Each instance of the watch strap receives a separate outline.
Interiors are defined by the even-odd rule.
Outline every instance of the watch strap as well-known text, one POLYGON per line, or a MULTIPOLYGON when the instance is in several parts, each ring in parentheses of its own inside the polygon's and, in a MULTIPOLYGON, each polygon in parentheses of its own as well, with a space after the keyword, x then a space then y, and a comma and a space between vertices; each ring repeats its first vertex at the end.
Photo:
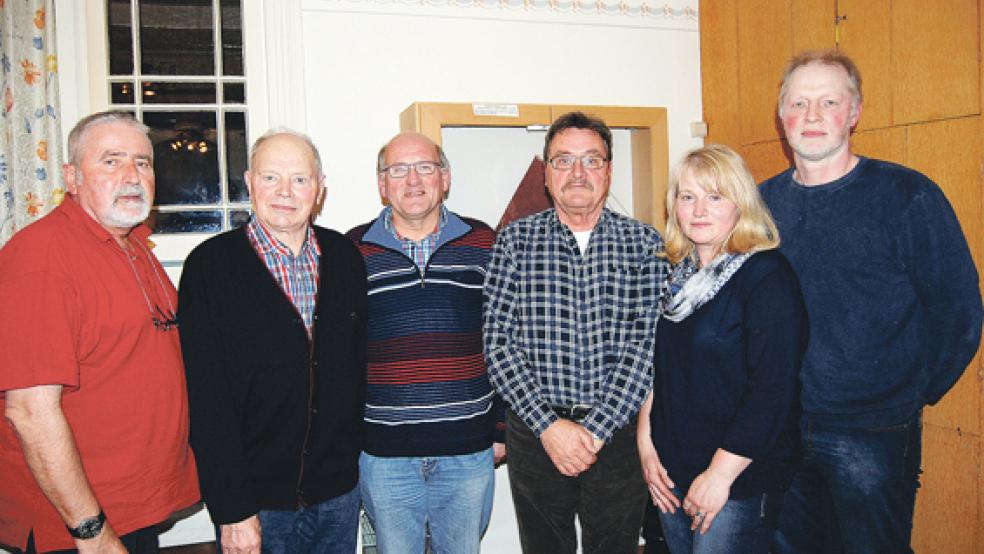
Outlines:
POLYGON ((71 536, 76 539, 90 539, 99 535, 103 529, 106 519, 105 512, 101 510, 97 516, 83 519, 78 526, 74 528, 66 526, 71 536))

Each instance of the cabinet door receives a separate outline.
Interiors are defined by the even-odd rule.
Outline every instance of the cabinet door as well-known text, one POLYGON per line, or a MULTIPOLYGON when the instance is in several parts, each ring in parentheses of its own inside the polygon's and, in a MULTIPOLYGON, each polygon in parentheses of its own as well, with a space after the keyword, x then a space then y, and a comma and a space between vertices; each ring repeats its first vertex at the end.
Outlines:
POLYGON ((708 134, 704 143, 719 143, 737 146, 740 142, 739 96, 737 6, 735 2, 718 2, 714 0, 702 0, 700 4, 700 25, 701 77, 703 117, 708 126, 708 134))
POLYGON ((893 70, 894 76, 893 99, 893 124, 902 124, 980 114, 980 101, 978 63, 979 38, 978 31, 978 4, 976 0, 950 0, 928 3, 923 0, 893 0, 891 9, 893 70))
POLYGON ((797 0, 792 3, 792 43, 794 52, 805 50, 810 50, 832 48, 836 45, 836 33, 835 28, 837 5, 836 0, 797 0))
POLYGON ((744 0, 737 5, 739 100, 741 143, 746 144, 778 139, 782 134, 776 111, 780 77, 785 64, 792 53, 792 21, 791 0, 744 0))
POLYGON ((862 76, 862 90, 864 97, 862 114, 857 131, 883 128, 892 125, 893 90, 892 37, 892 0, 838 0, 841 20, 838 26, 839 48, 854 60, 862 76))

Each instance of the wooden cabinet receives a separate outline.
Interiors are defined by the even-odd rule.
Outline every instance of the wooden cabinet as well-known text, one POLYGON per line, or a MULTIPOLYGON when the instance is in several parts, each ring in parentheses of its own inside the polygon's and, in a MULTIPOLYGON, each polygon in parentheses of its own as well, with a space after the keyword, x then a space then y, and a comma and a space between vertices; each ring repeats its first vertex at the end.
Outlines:
POLYGON ((837 35, 839 47, 853 58, 861 73, 864 102, 862 116, 856 131, 884 128, 892 125, 893 87, 891 0, 837 0, 847 18, 837 25, 837 35))
POLYGON ((779 132, 775 97, 778 89, 776 76, 781 75, 784 64, 792 52, 792 33, 790 0, 750 0, 737 3, 737 51, 742 53, 737 58, 739 80, 738 93, 740 101, 739 111, 742 144, 775 140, 779 132))
POLYGON ((893 92, 893 124, 904 124, 980 114, 978 8, 977 0, 949 0, 930 3, 920 0, 893 0, 891 4, 893 92))
POLYGON ((702 71, 705 112, 716 117, 708 120, 710 140, 727 137, 729 142, 747 145, 780 139, 782 131, 775 113, 779 83, 785 62, 796 52, 806 49, 837 47, 852 56, 862 73, 865 102, 859 131, 980 114, 981 94, 979 73, 978 0, 951 0, 929 3, 922 0, 744 0, 740 2, 701 2, 701 40, 702 62, 715 61, 702 71), (723 117, 718 107, 727 109, 723 117))

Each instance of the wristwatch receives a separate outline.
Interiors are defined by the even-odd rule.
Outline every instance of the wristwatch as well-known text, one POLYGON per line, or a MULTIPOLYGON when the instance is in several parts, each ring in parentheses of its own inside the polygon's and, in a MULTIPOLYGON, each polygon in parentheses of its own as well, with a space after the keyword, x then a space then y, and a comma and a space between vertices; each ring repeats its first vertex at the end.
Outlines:
POLYGON ((72 537, 78 539, 89 539, 97 537, 101 532, 104 526, 106 519, 106 514, 101 510, 97 516, 87 518, 81 521, 78 527, 73 528, 66 526, 72 537))

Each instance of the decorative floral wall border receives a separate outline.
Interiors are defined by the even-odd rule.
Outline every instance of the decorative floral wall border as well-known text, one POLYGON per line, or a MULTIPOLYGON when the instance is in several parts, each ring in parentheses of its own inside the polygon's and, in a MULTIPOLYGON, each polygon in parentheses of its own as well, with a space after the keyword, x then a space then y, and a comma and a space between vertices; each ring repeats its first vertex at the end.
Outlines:
POLYGON ((559 16, 570 22, 570 16, 602 17, 609 22, 616 23, 616 18, 625 18, 639 23, 664 24, 670 23, 677 27, 696 29, 699 15, 696 0, 677 0, 673 2, 626 0, 304 0, 304 10, 352 11, 409 13, 423 11, 430 13, 453 12, 461 16, 463 11, 479 17, 494 14, 499 17, 505 15, 510 18, 524 19, 559 16))

